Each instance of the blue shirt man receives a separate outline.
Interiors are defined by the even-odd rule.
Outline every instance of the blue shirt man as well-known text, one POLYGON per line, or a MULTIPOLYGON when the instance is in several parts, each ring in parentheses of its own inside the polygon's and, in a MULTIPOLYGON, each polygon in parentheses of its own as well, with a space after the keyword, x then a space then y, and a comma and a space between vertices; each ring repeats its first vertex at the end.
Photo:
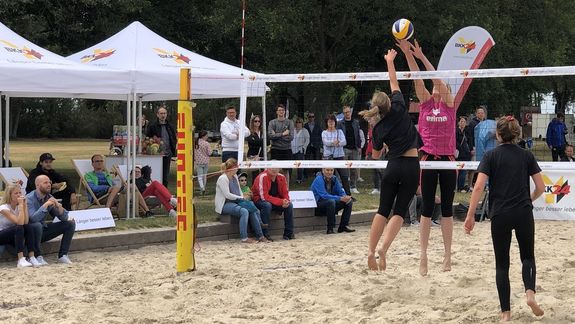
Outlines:
POLYGON ((343 209, 342 217, 338 229, 338 233, 347 232, 352 232, 356 231, 348 226, 351 215, 353 202, 351 196, 347 195, 338 180, 334 175, 334 168, 323 168, 321 174, 318 174, 311 185, 311 189, 317 202, 316 215, 325 215, 327 218, 327 229, 326 234, 334 234, 333 228, 335 227, 337 211, 338 212, 343 209))
POLYGON ((69 219, 68 213, 56 199, 51 194, 51 181, 46 175, 41 175, 36 178, 35 183, 36 189, 26 195, 27 206, 29 217, 29 224, 33 227, 36 238, 35 255, 42 266, 47 264, 44 259, 40 247, 40 243, 48 241, 62 234, 62 238, 58 255, 59 261, 62 263, 71 264, 68 254, 71 243, 75 230, 75 221, 69 219), (61 222, 44 223, 48 215, 59 218, 61 222))

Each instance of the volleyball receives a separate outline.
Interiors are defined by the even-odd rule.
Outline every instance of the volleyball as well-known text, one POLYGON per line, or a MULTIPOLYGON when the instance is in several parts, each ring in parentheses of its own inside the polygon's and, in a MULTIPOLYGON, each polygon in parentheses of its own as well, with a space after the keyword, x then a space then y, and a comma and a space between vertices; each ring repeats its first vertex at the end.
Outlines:
POLYGON ((407 19, 401 19, 398 20, 393 24, 392 29, 392 33, 395 38, 399 40, 406 40, 412 37, 414 32, 414 28, 412 23, 407 19))

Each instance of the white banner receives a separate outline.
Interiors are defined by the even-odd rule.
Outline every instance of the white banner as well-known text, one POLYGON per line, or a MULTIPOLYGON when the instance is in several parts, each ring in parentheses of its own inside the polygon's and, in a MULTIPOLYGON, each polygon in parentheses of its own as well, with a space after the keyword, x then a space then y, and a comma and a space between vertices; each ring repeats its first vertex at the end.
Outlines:
MULTIPOLYGON (((83 210, 69 211, 69 219, 74 219, 76 223, 76 231, 80 231, 97 229, 115 227, 115 222, 109 208, 96 208, 94 209, 87 209, 83 210)), ((54 218, 53 222, 57 222, 61 221, 57 218, 54 218)))
MULTIPOLYGON (((275 160, 271 161, 242 161, 238 166, 242 169, 288 168, 311 168, 315 169, 328 168, 363 168, 367 169, 386 168, 388 161, 364 160, 349 161, 341 160, 307 160, 297 161, 293 160, 285 161, 280 161, 275 160)), ((455 169, 476 170, 479 164, 479 161, 420 161, 420 167, 423 169, 455 169)), ((575 170, 575 163, 559 162, 537 162, 542 170, 575 170)))
MULTIPOLYGON (((535 219, 560 220, 575 220, 575 194, 571 192, 570 183, 574 183, 575 179, 575 172, 543 171, 542 174, 545 187, 544 192, 540 198, 533 202, 533 213, 535 219)), ((531 189, 534 189, 534 184, 531 180, 531 189)), ((568 164, 573 164, 571 163, 562 162, 568 164)))
MULTIPOLYGON (((469 26, 459 30, 450 38, 445 47, 436 70, 477 70, 489 51, 495 43, 490 34, 483 28, 476 26, 469 26)), ((458 78, 451 78, 444 81, 450 85, 455 101, 455 109, 457 109, 473 79, 463 75, 458 78)))
POLYGON ((317 203, 315 199, 314 195, 312 191, 290 191, 289 193, 290 201, 292 202, 293 206, 294 209, 301 208, 315 208, 317 207, 317 203))

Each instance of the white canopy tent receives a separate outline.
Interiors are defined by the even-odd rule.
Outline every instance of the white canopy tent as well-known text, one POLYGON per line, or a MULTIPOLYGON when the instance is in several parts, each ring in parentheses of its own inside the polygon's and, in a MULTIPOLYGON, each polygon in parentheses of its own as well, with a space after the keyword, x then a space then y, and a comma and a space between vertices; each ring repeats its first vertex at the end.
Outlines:
MULTIPOLYGON (((241 93, 242 73, 258 74, 202 56, 179 46, 165 39, 152 31, 139 22, 133 22, 127 27, 105 40, 89 48, 67 57, 70 60, 88 65, 106 68, 124 69, 130 71, 133 85, 133 90, 143 101, 166 100, 177 100, 179 96, 179 74, 181 68, 190 68, 193 82, 191 92, 194 99, 235 97, 239 98, 241 93)), ((257 83, 250 86, 247 90, 247 97, 260 97, 265 96, 265 83, 257 83)))

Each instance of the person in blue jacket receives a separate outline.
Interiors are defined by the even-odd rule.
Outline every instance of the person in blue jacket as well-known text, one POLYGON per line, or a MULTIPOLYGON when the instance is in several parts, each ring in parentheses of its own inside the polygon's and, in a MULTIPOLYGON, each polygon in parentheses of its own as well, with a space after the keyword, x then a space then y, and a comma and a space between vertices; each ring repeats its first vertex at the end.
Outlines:
POLYGON ((546 142, 548 146, 552 152, 552 157, 553 161, 558 161, 564 157, 565 153, 566 141, 565 136, 568 132, 564 121, 565 117, 563 113, 558 113, 556 118, 555 118, 549 123, 546 134, 546 142))
POLYGON ((334 168, 323 168, 322 173, 317 175, 311 186, 311 189, 317 202, 316 215, 325 215, 327 218, 327 229, 326 234, 334 234, 334 230, 336 219, 336 214, 343 209, 342 217, 338 229, 338 233, 347 232, 352 232, 356 231, 348 226, 350 220, 353 202, 351 196, 347 195, 338 180, 334 175, 334 168))
POLYGON ((496 124, 495 120, 486 119, 477 124, 474 130, 475 145, 475 149, 476 161, 480 161, 485 153, 493 149, 497 146, 496 135, 496 124))

